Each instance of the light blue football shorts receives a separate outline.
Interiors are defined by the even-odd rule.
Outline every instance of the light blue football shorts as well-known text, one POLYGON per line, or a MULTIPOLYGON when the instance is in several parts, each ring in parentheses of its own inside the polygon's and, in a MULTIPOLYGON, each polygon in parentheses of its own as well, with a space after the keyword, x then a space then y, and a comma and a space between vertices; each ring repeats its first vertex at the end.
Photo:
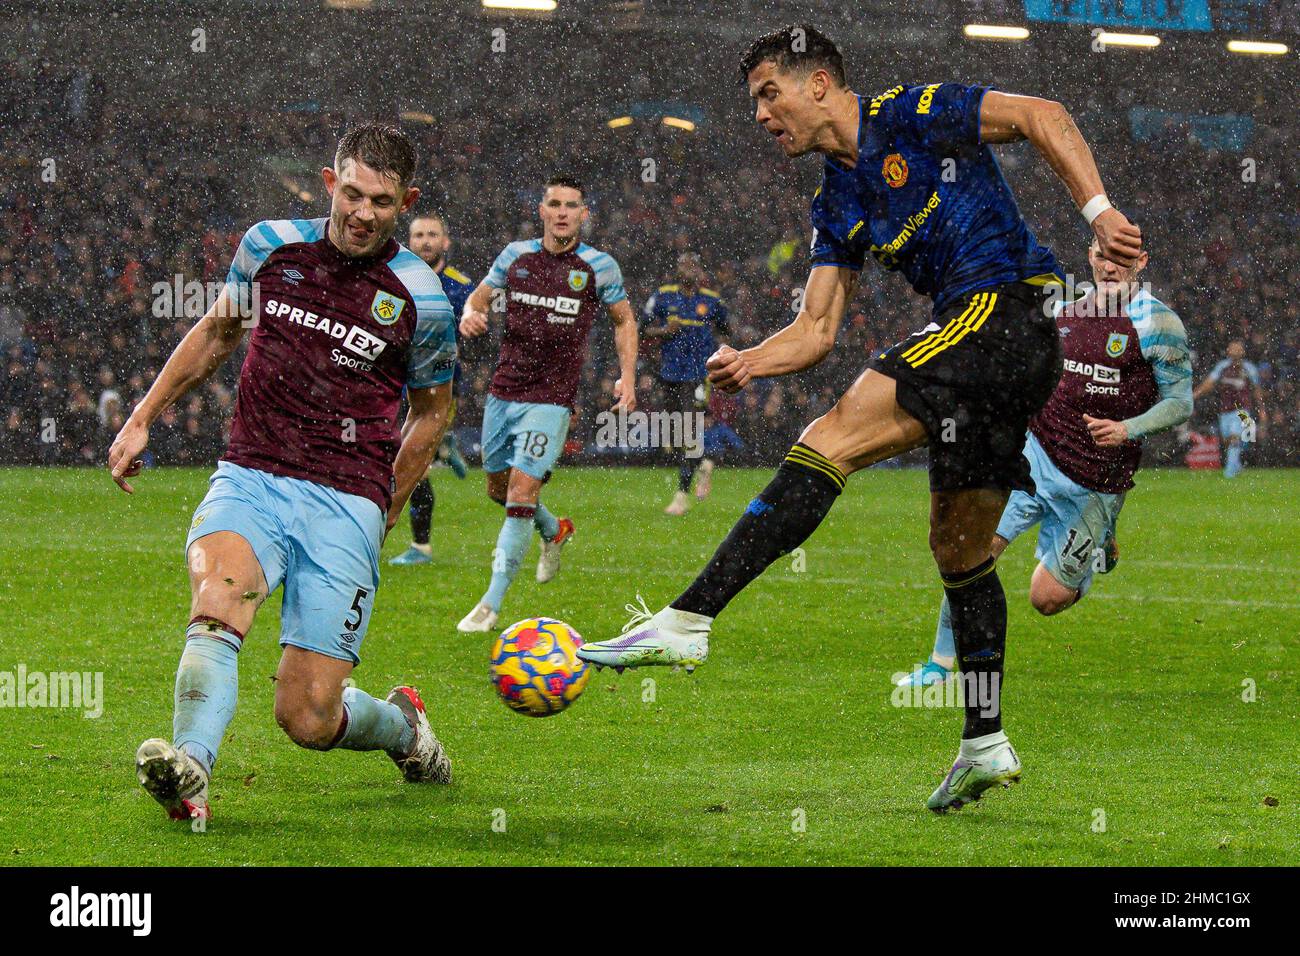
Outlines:
POLYGON ((560 405, 508 401, 489 394, 484 408, 481 444, 484 471, 496 473, 515 468, 541 481, 553 469, 561 454, 567 437, 571 411, 560 405))
POLYGON ((1238 411, 1219 413, 1219 437, 1226 444, 1229 438, 1235 437, 1243 444, 1250 443, 1245 431, 1245 425, 1238 411))
POLYGON ((357 664, 359 649, 367 630, 379 581, 379 556, 386 520, 378 505, 365 497, 345 493, 308 480, 284 477, 222 461, 211 478, 209 491, 195 512, 186 543, 186 552, 200 538, 218 531, 233 531, 247 540, 261 566, 270 594, 283 583, 281 643, 357 664))
POLYGON ((1100 553, 1107 539, 1114 531, 1125 495, 1100 493, 1083 487, 1061 472, 1032 434, 1028 435, 1024 450, 1037 491, 1032 495, 1020 490, 1013 491, 1005 508, 996 533, 1010 542, 1038 523, 1039 529, 1036 556, 1060 584, 1086 592, 1100 561, 1100 553))

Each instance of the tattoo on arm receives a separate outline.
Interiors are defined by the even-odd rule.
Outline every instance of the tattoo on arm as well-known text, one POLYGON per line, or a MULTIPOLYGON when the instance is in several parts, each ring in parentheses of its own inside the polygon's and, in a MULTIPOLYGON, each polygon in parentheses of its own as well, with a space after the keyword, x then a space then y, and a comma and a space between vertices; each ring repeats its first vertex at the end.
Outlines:
POLYGON ((1069 149, 1073 152, 1078 150, 1082 141, 1082 137, 1073 119, 1066 110, 1061 109, 1055 117, 1059 134, 1063 140, 1068 142, 1069 149))

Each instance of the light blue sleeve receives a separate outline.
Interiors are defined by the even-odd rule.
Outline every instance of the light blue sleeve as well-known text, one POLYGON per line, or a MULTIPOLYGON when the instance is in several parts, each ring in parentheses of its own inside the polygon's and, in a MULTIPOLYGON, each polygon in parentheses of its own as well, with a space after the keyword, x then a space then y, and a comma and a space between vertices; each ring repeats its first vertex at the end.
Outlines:
POLYGON ((1142 355, 1152 367, 1160 398, 1149 410, 1124 422, 1131 439, 1136 439, 1180 425, 1189 419, 1193 411, 1191 358, 1185 329, 1177 313, 1147 294, 1135 299, 1130 310, 1130 317, 1138 334, 1142 355))
POLYGON ((494 261, 487 275, 483 281, 493 288, 503 288, 507 285, 508 270, 513 263, 525 250, 527 243, 523 242, 512 242, 506 246, 494 261))
POLYGON ((1210 380, 1217 383, 1220 379, 1224 370, 1226 370, 1230 363, 1230 359, 1223 359, 1212 368, 1208 376, 1210 380))
POLYGON ((430 388, 449 383, 453 378, 458 355, 454 313, 438 277, 429 266, 403 247, 390 263, 390 267, 406 288, 416 307, 416 321, 409 349, 406 385, 411 388, 430 388))
POLYGON ((258 271, 276 249, 287 244, 317 241, 324 233, 326 219, 312 220, 270 220, 259 222, 248 229, 239 244, 226 277, 225 292, 244 315, 248 315, 252 307, 253 287, 258 271))
POLYGON ((580 256, 590 264, 595 272, 596 285, 601 300, 606 306, 625 300, 627 296, 623 284, 623 277, 617 261, 607 253, 588 247, 579 251, 580 256))
POLYGON ((1247 361, 1243 361, 1243 367, 1250 382, 1257 387, 1261 385, 1261 380, 1257 366, 1253 363, 1247 361))

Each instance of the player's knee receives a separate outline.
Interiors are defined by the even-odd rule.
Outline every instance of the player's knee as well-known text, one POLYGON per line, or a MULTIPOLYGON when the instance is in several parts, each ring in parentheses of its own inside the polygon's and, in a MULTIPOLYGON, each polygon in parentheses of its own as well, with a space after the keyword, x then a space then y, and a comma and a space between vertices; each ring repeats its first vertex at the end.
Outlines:
POLYGON ((302 695, 277 693, 275 703, 275 718, 279 726, 294 743, 306 749, 321 750, 329 749, 338 735, 341 717, 336 708, 302 695))
POLYGON ((1030 598, 1031 604, 1038 613, 1045 616, 1051 616, 1061 613, 1073 605, 1077 601, 1078 591, 1071 589, 1067 589, 1054 582, 1050 585, 1039 586, 1036 581, 1035 586, 1031 586, 1030 598))
POLYGON ((228 622, 241 630, 247 630, 255 612, 265 596, 257 585, 218 575, 208 575, 195 578, 192 583, 192 616, 205 616, 228 622))
POLYGON ((966 570, 977 565, 989 556, 986 549, 971 548, 965 539, 959 536, 953 536, 944 529, 932 528, 929 537, 929 544, 932 555, 940 573, 951 574, 966 570))

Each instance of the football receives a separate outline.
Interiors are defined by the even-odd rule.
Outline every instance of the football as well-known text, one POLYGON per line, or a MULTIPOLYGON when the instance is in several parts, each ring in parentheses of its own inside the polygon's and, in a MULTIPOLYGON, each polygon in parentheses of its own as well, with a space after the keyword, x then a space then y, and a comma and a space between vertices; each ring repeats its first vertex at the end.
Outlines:
POLYGON ((491 652, 490 673, 492 682, 502 700, 514 711, 530 716, 545 717, 561 712, 580 696, 590 677, 588 664, 576 655, 583 639, 576 630, 562 621, 544 618, 529 618, 512 624, 498 635, 491 652))

